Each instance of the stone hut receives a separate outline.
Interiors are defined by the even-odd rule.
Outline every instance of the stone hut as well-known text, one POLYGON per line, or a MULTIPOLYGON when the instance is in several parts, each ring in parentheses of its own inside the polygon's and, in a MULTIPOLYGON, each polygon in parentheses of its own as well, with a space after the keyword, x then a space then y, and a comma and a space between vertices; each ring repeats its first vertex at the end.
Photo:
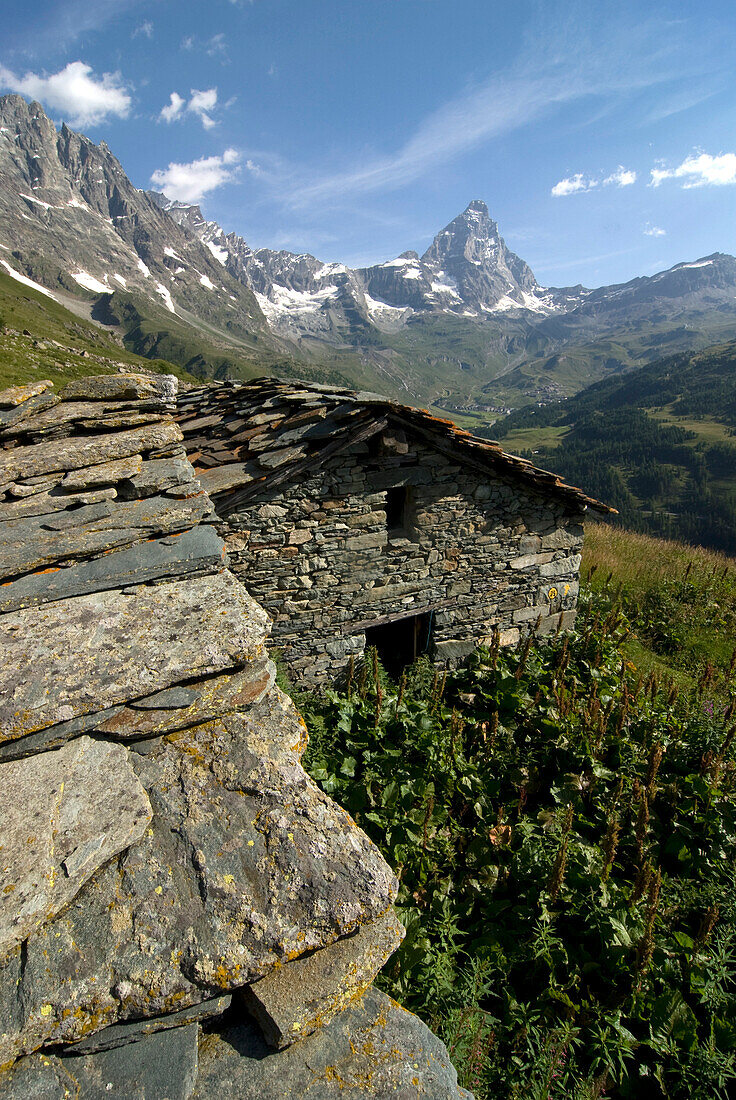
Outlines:
POLYGON ((556 476, 502 450, 499 444, 472 436, 449 422, 374 394, 261 378, 252 382, 215 384, 181 394, 177 413, 190 460, 215 506, 233 570, 273 619, 273 638, 292 673, 302 682, 319 683, 338 673, 369 644, 376 645, 390 673, 425 651, 439 663, 455 665, 499 630, 501 644, 513 644, 530 631, 545 632, 575 622, 585 510, 613 511, 556 476))

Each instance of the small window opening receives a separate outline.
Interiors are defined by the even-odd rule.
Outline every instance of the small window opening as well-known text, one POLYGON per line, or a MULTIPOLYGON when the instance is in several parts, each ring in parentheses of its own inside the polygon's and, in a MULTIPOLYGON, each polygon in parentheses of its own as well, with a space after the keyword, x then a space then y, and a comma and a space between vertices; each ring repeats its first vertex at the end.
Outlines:
POLYGON ((380 456, 382 449, 382 437, 380 432, 368 438, 367 444, 368 456, 371 458, 376 458, 380 456))
POLYGON ((386 516, 386 524, 389 535, 403 536, 408 537, 410 526, 411 502, 410 489, 406 486, 387 489, 385 506, 386 516))
POLYGON ((365 630, 366 647, 375 647, 382 665, 392 679, 398 680, 405 666, 409 665, 428 650, 431 636, 432 612, 418 615, 405 617, 369 628, 365 630))

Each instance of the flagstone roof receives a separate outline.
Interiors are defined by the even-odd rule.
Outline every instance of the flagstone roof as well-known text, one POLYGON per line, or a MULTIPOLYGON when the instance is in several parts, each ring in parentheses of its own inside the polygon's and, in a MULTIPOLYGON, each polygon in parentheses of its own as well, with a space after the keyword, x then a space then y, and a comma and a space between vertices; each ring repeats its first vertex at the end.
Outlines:
POLYGON ((365 441, 391 424, 424 438, 437 449, 461 464, 473 466, 480 471, 517 479, 544 494, 550 494, 584 510, 588 507, 607 514, 616 510, 592 498, 554 474, 504 450, 499 443, 476 436, 424 410, 408 407, 377 394, 303 382, 288 382, 268 377, 244 382, 215 383, 180 393, 177 415, 189 457, 205 490, 216 500, 220 514, 226 514, 261 493, 314 470, 331 457, 357 443, 365 441))

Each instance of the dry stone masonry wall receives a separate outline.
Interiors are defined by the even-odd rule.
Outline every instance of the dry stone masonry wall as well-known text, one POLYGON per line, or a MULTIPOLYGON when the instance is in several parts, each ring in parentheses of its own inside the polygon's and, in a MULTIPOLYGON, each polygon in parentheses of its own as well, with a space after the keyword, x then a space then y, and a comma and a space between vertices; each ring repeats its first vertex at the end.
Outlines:
POLYGON ((190 458, 214 502, 234 570, 274 619, 274 638, 297 681, 318 684, 335 676, 366 646, 366 630, 404 621, 402 629, 416 627, 414 638, 440 663, 454 666, 497 630, 502 644, 514 644, 522 635, 572 625, 576 611, 583 516, 587 508, 612 511, 557 476, 424 411, 400 405, 380 395, 260 378, 251 382, 216 384, 182 393, 176 410, 190 458))
POLYGON ((583 531, 582 511, 499 476, 481 476, 421 441, 387 429, 380 443, 356 444, 321 467, 313 476, 262 494, 227 516, 227 525, 222 527, 233 570, 274 619, 273 639, 298 677, 314 683, 333 675, 364 649, 366 627, 402 616, 431 613, 431 653, 439 662, 455 664, 499 629, 502 644, 512 644, 532 628, 542 633, 574 622, 583 531), (403 528, 388 530, 386 509, 389 492, 403 488, 406 502, 403 528))
POLYGON ((421 1023, 368 986, 403 934, 391 908, 397 882, 376 849, 350 818, 311 782, 300 765, 306 730, 292 703, 278 690, 265 648, 269 619, 229 569, 210 499, 194 476, 172 415, 176 382, 167 376, 117 375, 75 381, 57 396, 47 382, 0 392, 0 948, 0 1099, 113 1097, 122 1100, 213 1100, 228 1097, 465 1097, 443 1048, 421 1023))

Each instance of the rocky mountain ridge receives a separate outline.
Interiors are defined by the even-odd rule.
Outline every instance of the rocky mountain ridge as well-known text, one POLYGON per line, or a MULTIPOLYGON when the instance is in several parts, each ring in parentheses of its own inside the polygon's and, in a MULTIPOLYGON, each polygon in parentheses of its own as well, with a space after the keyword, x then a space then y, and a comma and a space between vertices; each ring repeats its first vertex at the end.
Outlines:
POLYGON ((692 350, 736 335, 736 259, 719 253, 623 284, 593 289, 540 287, 528 265, 507 247, 484 202, 475 200, 440 232, 422 255, 410 250, 382 263, 359 269, 281 250, 252 249, 243 238, 205 219, 200 208, 136 189, 103 141, 98 146, 63 125, 59 133, 39 105, 11 94, 0 99, 0 269, 110 324, 138 354, 167 359, 202 377, 248 377, 280 370, 405 396, 413 402, 444 401, 512 404, 563 397, 605 374, 653 360, 665 351, 692 350))
POLYGON ((177 223, 199 238, 230 272, 253 290, 269 323, 285 334, 325 331, 325 315, 340 313, 346 325, 352 311, 364 322, 389 331, 405 323, 416 313, 447 313, 474 318, 509 312, 547 314, 564 310, 587 293, 581 289, 549 291, 539 285, 527 264, 508 249, 483 200, 475 200, 439 233, 422 256, 410 249, 396 258, 365 268, 351 269, 340 263, 325 263, 311 255, 261 249, 254 250, 236 233, 226 233, 218 224, 205 219, 199 206, 174 201, 154 192, 148 193, 177 223))
POLYGON ((707 295, 712 305, 733 303, 736 286, 736 258, 720 253, 676 265, 652 276, 638 277, 625 283, 591 289, 581 286, 553 288, 541 287, 528 265, 507 247, 483 200, 474 200, 436 236, 422 256, 410 250, 391 260, 366 268, 351 269, 339 263, 324 263, 311 255, 250 248, 242 238, 205 219, 199 206, 169 200, 155 192, 148 193, 176 222, 198 237, 233 275, 251 287, 270 323, 287 331, 297 315, 304 334, 315 324, 310 315, 335 309, 338 303, 359 309, 365 320, 391 328, 419 313, 451 313, 459 316, 500 320, 504 313, 533 319, 541 325, 546 318, 575 314, 577 320, 653 308, 656 302, 707 295))
POLYGON ((49 291, 91 299, 126 291, 148 299, 157 312, 188 314, 210 323, 230 323, 233 337, 267 336, 269 330, 252 292, 241 283, 230 278, 210 252, 191 233, 182 231, 147 195, 134 187, 104 141, 97 145, 64 125, 59 132, 38 103, 28 103, 19 94, 0 97, 0 264, 5 271, 31 279, 49 291))

